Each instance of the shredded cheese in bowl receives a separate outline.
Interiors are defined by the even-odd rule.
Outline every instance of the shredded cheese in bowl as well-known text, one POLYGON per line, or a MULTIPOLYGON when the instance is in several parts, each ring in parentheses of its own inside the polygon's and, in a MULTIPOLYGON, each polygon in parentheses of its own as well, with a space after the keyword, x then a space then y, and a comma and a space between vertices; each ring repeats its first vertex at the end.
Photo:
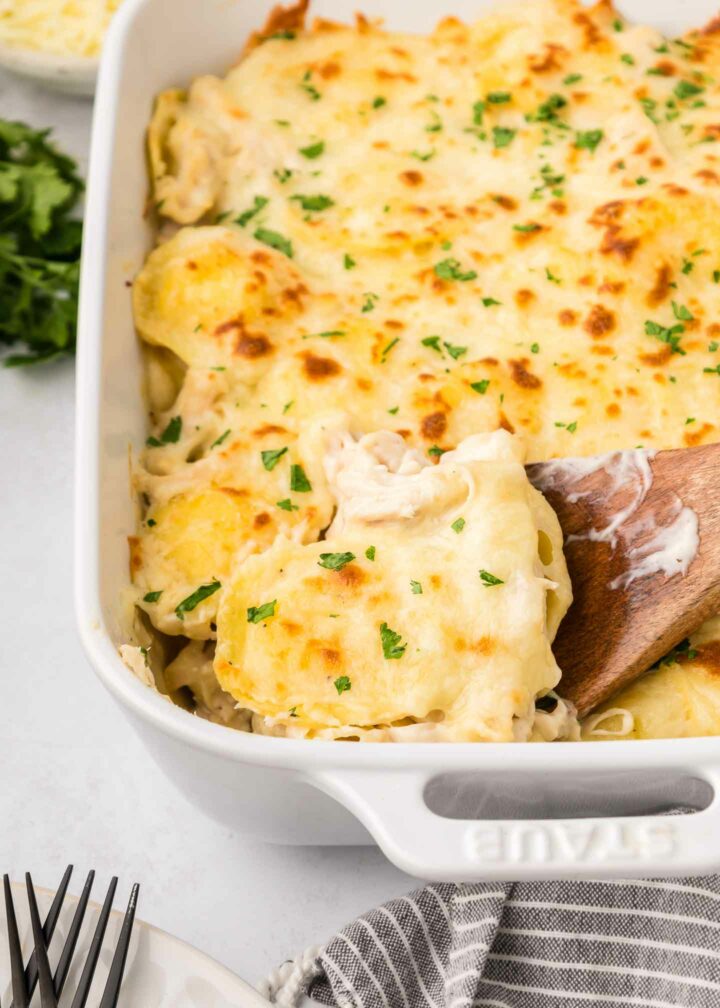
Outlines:
POLYGON ((26 49, 47 53, 93 58, 99 56, 103 38, 113 14, 119 5, 120 0, 21 0, 0 0, 0 43, 19 49, 26 49))

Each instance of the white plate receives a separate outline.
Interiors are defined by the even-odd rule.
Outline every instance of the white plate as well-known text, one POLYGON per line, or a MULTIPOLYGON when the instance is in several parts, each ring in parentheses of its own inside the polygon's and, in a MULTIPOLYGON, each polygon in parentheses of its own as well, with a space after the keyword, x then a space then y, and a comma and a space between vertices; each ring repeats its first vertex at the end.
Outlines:
POLYGON ((0 66, 15 73, 39 83, 53 90, 83 96, 91 96, 94 92, 100 59, 75 55, 63 55, 18 47, 0 43, 0 66))
MULTIPOLYGON (((217 962, 180 940, 137 919, 129 950, 119 1008, 252 1008, 268 1008, 268 1002, 248 985, 217 962)), ((71 969, 60 1004, 60 1008, 70 1005, 92 936, 100 907, 90 901, 71 969)), ((114 911, 109 922, 88 1005, 93 1006, 99 1003, 123 918, 123 913, 114 911)), ((32 949, 32 936, 25 886, 13 883, 13 897, 26 962, 32 949)), ((11 1002, 9 978, 10 972, 5 914, 0 912, 0 992, 0 1004, 5 1005, 11 1002)), ((67 895, 50 949, 50 959, 53 969, 62 948, 78 898, 67 895)), ((36 892, 42 919, 53 900, 54 892, 37 888, 36 892)))

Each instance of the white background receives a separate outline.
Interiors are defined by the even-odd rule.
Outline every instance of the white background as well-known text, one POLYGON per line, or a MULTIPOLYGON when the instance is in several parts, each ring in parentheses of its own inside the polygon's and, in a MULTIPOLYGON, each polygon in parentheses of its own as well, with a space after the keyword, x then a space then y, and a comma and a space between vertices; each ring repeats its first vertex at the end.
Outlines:
MULTIPOLYGON (((67 862, 76 864, 75 893, 90 866, 98 870, 97 895, 113 873, 120 876, 119 894, 126 896, 133 880, 142 883, 139 916, 202 949, 253 983, 284 959, 323 941, 354 916, 414 887, 415 882, 390 865, 375 847, 307 848, 274 847, 250 841, 205 818, 181 797, 148 759, 140 743, 89 668, 75 632, 72 599, 72 487, 74 407, 74 372, 72 360, 35 369, 0 370, 0 795, 0 870, 17 879, 30 869, 37 884, 55 887, 67 862)), ((92 110, 88 101, 57 96, 0 73, 0 116, 54 128, 58 141, 85 166, 92 110)))

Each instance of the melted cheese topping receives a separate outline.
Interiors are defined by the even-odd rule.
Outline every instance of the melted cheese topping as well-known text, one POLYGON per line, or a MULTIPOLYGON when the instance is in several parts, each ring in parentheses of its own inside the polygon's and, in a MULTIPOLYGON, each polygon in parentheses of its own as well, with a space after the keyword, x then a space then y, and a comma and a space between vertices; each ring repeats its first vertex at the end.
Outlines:
MULTIPOLYGON (((198 586, 246 578, 245 568, 269 579, 275 554, 262 553, 279 533, 293 541, 271 547, 293 560, 292 593, 308 574, 305 555, 331 518, 333 504, 310 431, 317 418, 342 410, 357 435, 392 427, 408 447, 431 459, 475 433, 503 428, 522 435, 531 461, 636 447, 673 448, 716 440, 720 387, 720 157, 719 25, 671 42, 651 29, 626 23, 605 3, 589 10, 570 0, 544 0, 503 8, 470 26, 448 17, 428 37, 391 33, 361 18, 354 27, 320 21, 306 29, 300 9, 286 12, 254 40, 255 46, 225 79, 207 76, 160 96, 148 136, 161 242, 134 284, 136 318, 155 371, 167 376, 153 404, 153 442, 137 481, 149 508, 131 554, 141 592, 163 592, 159 602, 141 603, 160 629, 200 639, 213 636, 220 589, 178 617, 175 607, 198 586), (296 492, 291 467, 300 461, 312 490, 296 492), (288 448, 270 470, 260 453, 288 448)), ((340 723, 350 697, 343 695, 334 709, 308 719, 309 732, 327 715, 340 723)))
POLYGON ((120 0, 0 0, 0 42, 16 47, 36 50, 63 55, 70 54, 88 57, 99 56, 103 38, 112 15, 119 5, 120 0))
POLYGON ((339 508, 323 542, 302 546, 280 536, 271 548, 241 564, 223 594, 218 619, 218 645, 214 669, 223 688, 240 703, 295 735, 349 738, 383 728, 422 725, 432 725, 435 740, 508 741, 515 739, 515 722, 558 682, 560 674, 549 645, 572 596, 562 553, 562 535, 553 511, 527 479, 518 447, 505 431, 469 438, 434 466, 392 433, 368 434, 357 442, 345 433, 329 448, 328 477, 339 508))

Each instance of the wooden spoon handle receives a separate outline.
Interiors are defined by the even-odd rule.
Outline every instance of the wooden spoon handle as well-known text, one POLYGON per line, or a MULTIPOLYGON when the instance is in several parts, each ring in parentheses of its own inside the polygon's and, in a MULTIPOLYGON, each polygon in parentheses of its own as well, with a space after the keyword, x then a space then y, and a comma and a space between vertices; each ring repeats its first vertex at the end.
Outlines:
MULTIPOLYGON (((527 468, 531 479, 543 492, 555 510, 566 537, 565 553, 573 586, 574 601, 560 628, 552 649, 564 674, 558 691, 576 705, 581 717, 643 673, 698 627, 707 617, 720 610, 720 444, 647 455, 650 481, 642 501, 632 510, 638 484, 617 485, 602 467, 583 475, 570 464, 564 477, 562 463, 541 463, 527 468), (673 573, 673 549, 642 564, 642 544, 673 522, 687 522, 684 531, 678 524, 674 532, 691 540, 694 526, 700 542, 685 572, 673 573), (618 511, 629 510, 627 521, 619 526, 613 541, 596 531, 606 529, 618 511), (643 569, 653 570, 664 557, 667 569, 643 574, 643 569)), ((669 534, 656 540, 671 542, 669 534)))

